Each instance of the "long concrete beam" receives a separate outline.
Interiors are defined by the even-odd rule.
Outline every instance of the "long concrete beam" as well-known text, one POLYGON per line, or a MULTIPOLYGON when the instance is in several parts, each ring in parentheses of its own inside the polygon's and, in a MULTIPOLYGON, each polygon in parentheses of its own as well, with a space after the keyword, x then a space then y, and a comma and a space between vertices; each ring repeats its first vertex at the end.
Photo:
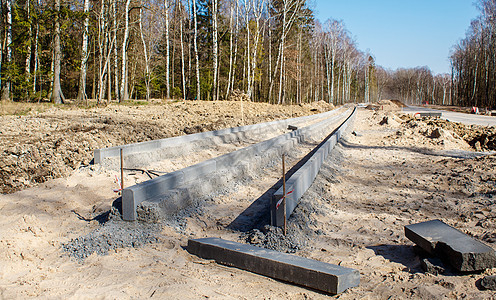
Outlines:
MULTIPOLYGON (((162 196, 175 189, 187 189, 187 185, 191 183, 206 177, 215 172, 232 168, 236 162, 243 161, 247 161, 275 147, 280 147, 289 143, 289 146, 293 146, 304 138, 312 135, 312 131, 317 131, 344 116, 348 112, 346 111, 340 114, 308 126, 270 139, 202 162, 183 169, 160 176, 124 189, 122 195, 122 207, 123 219, 129 221, 133 221, 137 219, 137 206, 144 201, 158 202, 163 201, 162 196)), ((185 207, 189 204, 188 193, 180 193, 186 197, 185 199, 175 199, 179 206, 185 207)))
POLYGON ((229 241, 217 238, 203 238, 188 241, 187 251, 204 259, 213 259, 218 263, 238 268, 287 282, 303 286, 333 294, 337 294, 341 293, 347 289, 358 286, 360 281, 360 273, 356 270, 314 260, 298 256, 239 243, 229 241))
MULTIPOLYGON (((312 184, 316 177, 323 163, 330 153, 343 133, 346 129, 355 115, 356 107, 348 118, 333 132, 325 138, 323 142, 313 150, 314 152, 308 159, 286 182, 286 219, 290 219, 289 218, 298 204, 300 199, 307 190, 312 184)), ((271 210, 271 224, 274 226, 282 227, 284 223, 284 205, 277 205, 277 204, 284 194, 283 187, 280 187, 273 195, 270 208, 271 210)))
POLYGON ((274 121, 269 122, 224 129, 193 134, 142 142, 124 145, 98 149, 94 150, 94 164, 101 164, 106 157, 118 157, 122 148, 124 155, 128 155, 142 152, 153 151, 168 147, 181 146, 187 143, 213 137, 216 137, 231 134, 252 131, 268 131, 286 127, 289 125, 297 125, 300 123, 326 117, 335 113, 339 109, 335 109, 330 111, 318 114, 294 118, 274 121))

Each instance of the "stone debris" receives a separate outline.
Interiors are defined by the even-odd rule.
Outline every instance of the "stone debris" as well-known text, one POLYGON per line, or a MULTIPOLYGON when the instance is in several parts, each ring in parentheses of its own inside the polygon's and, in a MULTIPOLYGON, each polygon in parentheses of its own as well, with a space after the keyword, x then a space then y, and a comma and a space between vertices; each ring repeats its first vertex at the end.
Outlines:
POLYGON ((431 273, 429 274, 437 275, 441 274, 445 272, 445 269, 443 264, 441 260, 437 258, 425 258, 420 261, 421 265, 421 266, 426 273, 431 273))
POLYGON ((496 275, 492 275, 494 276, 485 276, 483 279, 482 277, 481 283, 480 281, 482 287, 489 290, 496 290, 496 275))

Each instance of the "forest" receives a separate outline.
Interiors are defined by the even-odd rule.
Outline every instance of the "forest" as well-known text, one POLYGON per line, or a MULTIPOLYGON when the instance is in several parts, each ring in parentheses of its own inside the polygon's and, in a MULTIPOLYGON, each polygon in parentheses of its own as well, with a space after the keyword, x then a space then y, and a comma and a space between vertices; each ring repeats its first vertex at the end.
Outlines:
POLYGON ((361 50, 342 20, 330 18, 323 23, 316 19, 311 3, 305 0, 33 0, 1 0, 0 45, 1 101, 38 102, 42 101, 83 103, 90 99, 101 104, 132 99, 165 99, 218 100, 231 99, 233 94, 245 93, 252 101, 276 103, 298 103, 322 100, 336 105, 351 102, 369 102, 381 99, 398 99, 410 104, 432 103, 446 105, 495 105, 496 82, 495 26, 496 0, 478 0, 480 15, 473 21, 465 39, 454 46, 451 57, 452 74, 433 74, 427 66, 390 70, 377 65, 373 53, 361 50))

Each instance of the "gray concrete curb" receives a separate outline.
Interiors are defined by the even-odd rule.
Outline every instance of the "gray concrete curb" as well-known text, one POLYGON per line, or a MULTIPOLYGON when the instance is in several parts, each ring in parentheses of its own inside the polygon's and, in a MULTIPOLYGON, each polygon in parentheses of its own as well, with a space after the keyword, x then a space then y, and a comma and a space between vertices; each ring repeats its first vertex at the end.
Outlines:
MULTIPOLYGON (((159 202, 167 200, 156 199, 174 189, 181 188, 186 188, 188 184, 199 180, 217 171, 228 170, 234 166, 236 162, 249 160, 272 148, 285 146, 286 147, 291 147, 320 128, 325 128, 327 124, 335 121, 343 116, 347 111, 340 114, 311 125, 273 138, 205 161, 177 171, 166 174, 124 189, 122 195, 122 211, 123 219, 127 221, 134 221, 138 218, 136 209, 139 204, 145 201, 159 202)), ((189 199, 182 199, 184 208, 190 203, 189 199)), ((175 200, 181 203, 181 198, 175 200)))
POLYGON ((311 288, 333 294, 338 294, 343 292, 349 288, 358 286, 360 281, 360 274, 357 270, 314 260, 298 256, 239 243, 229 241, 217 238, 201 238, 203 239, 188 240, 187 252, 205 259, 213 259, 218 263, 238 268, 280 280, 311 288))
MULTIPOLYGON (((300 199, 306 191, 312 184, 316 177, 323 163, 335 146, 337 142, 355 116, 356 108, 355 108, 348 118, 332 133, 318 146, 314 149, 314 153, 290 178, 286 180, 286 219, 290 219, 289 218, 296 207, 300 199)), ((283 205, 281 205, 276 209, 277 203, 283 196, 283 187, 280 187, 273 195, 270 208, 271 210, 271 225, 281 227, 284 225, 284 212, 283 205)))
POLYGON ((124 155, 157 150, 168 147, 179 146, 185 143, 191 142, 211 137, 215 137, 235 133, 258 130, 270 130, 275 128, 286 127, 289 125, 294 125, 297 123, 304 122, 319 118, 325 117, 336 112, 339 109, 335 109, 330 111, 318 114, 282 120, 278 120, 269 122, 224 129, 187 135, 143 142, 118 146, 99 149, 94 150, 94 164, 101 164, 106 157, 118 157, 120 154, 120 149, 123 149, 124 155))

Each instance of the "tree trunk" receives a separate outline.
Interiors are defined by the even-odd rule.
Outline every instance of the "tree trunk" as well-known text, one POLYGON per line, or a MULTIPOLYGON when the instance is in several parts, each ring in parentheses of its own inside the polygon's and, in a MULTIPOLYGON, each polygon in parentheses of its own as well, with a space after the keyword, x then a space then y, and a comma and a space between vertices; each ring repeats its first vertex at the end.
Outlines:
MULTIPOLYGON (((166 50, 166 98, 170 98, 170 47, 169 42, 170 44, 169 37, 169 10, 168 1, 164 0, 165 20, 165 28, 166 50)), ((195 1, 197 0, 192 0, 195 1)))
POLYGON ((145 75, 146 95, 146 100, 149 101, 150 99, 150 81, 149 62, 147 50, 147 47, 144 36, 142 22, 142 12, 143 2, 140 7, 139 23, 140 33, 141 38, 143 46, 145 62, 145 75))
POLYGON ((126 0, 125 11, 124 15, 125 23, 124 34, 122 46, 122 71, 120 95, 122 97, 118 100, 121 102, 129 99, 128 89, 127 66, 127 50, 126 52, 127 45, 127 41, 129 33, 129 12, 130 0, 126 0))
MULTIPOLYGON (((11 66, 10 65, 12 62, 12 46, 11 48, 12 40, 12 0, 6 0, 7 17, 6 20, 6 35, 7 53, 6 57, 7 67, 7 72, 10 73, 11 66)), ((10 95, 11 87, 11 83, 10 74, 7 74, 5 82, 2 91, 1 101, 11 101, 10 95)))
POLYGON ((60 33, 60 10, 61 0, 55 0, 55 19, 54 42, 54 67, 53 84, 53 88, 50 100, 54 103, 58 104, 62 104, 64 101, 64 97, 61 88, 60 78, 61 64, 61 56, 60 33))
POLYGON ((116 0, 112 0, 112 10, 113 32, 113 41, 114 69, 114 85, 115 95, 116 99, 120 99, 119 79, 118 66, 118 59, 117 38, 117 11, 116 0))
POLYGON ((228 83, 226 93, 226 99, 228 99, 230 92, 231 85, 231 81, 233 66, 233 14, 234 16, 233 2, 231 2, 230 5, 230 13, 229 30, 230 34, 229 49, 230 53, 229 60, 229 66, 228 83))
POLYGON ((212 0, 213 10, 212 14, 213 20, 213 82, 212 97, 214 101, 218 100, 217 94, 218 66, 218 26, 217 22, 218 6, 218 0, 212 0))
POLYGON ((86 92, 86 81, 87 73, 86 75, 87 67, 87 63, 89 55, 88 50, 88 41, 89 35, 88 37, 89 19, 89 0, 84 0, 84 12, 85 16, 83 33, 82 52, 81 68, 80 75, 79 86, 77 98, 77 102, 80 103, 87 99, 86 92))
POLYGON ((26 7, 27 17, 29 25, 28 34, 28 41, 26 49, 25 71, 26 81, 27 82, 25 98, 27 101, 29 98, 29 83, 31 80, 31 68, 32 36, 32 26, 30 9, 31 4, 29 0, 27 0, 26 3, 26 7))
POLYGON ((192 0, 193 6, 194 26, 194 49, 196 61, 196 75, 197 95, 196 100, 200 100, 201 99, 200 86, 200 74, 199 61, 197 40, 198 40, 197 18, 196 1, 197 0, 192 0))
POLYGON ((187 99, 186 98, 186 88, 185 71, 185 67, 184 50, 183 31, 183 24, 184 19, 182 9, 183 5, 180 5, 181 10, 180 15, 180 36, 181 56, 181 68, 182 88, 182 92, 183 100, 187 99))

